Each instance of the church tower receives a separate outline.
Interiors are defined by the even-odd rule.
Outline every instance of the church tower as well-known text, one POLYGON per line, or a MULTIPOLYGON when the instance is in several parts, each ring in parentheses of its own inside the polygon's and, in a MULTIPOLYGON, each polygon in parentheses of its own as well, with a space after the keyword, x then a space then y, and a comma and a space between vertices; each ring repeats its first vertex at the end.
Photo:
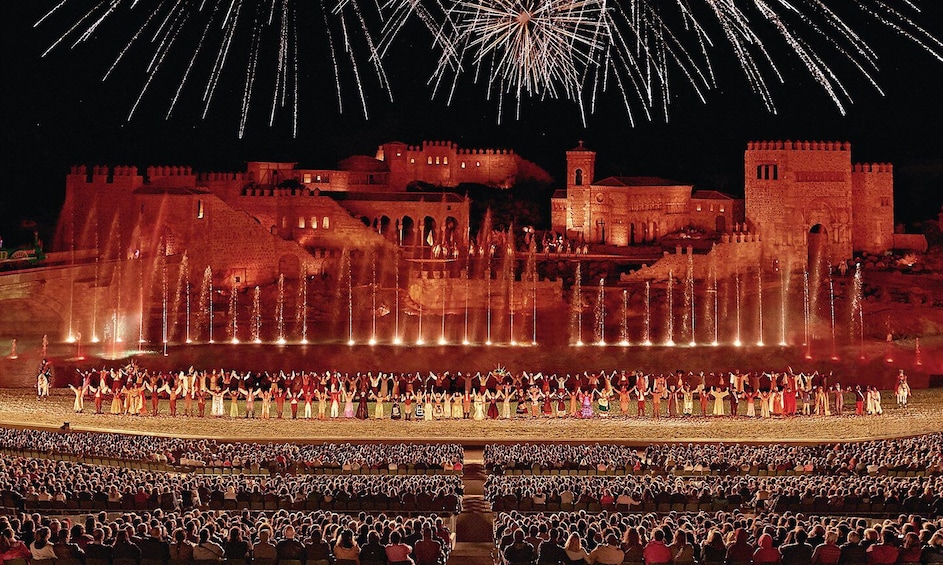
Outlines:
POLYGON ((566 221, 567 231, 574 235, 590 236, 591 223, 590 212, 590 187, 594 179, 596 152, 585 148, 581 140, 578 146, 566 152, 567 166, 567 186, 568 214, 566 221))

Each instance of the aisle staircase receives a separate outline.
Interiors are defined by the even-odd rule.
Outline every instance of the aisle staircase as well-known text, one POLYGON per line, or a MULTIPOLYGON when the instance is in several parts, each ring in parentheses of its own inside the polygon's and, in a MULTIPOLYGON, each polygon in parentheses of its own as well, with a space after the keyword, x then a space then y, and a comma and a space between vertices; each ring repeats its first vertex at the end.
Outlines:
POLYGON ((486 477, 480 450, 466 450, 463 480, 464 488, 463 509, 456 519, 456 545, 450 556, 448 565, 494 565, 493 518, 489 503, 483 497, 483 485, 486 477))

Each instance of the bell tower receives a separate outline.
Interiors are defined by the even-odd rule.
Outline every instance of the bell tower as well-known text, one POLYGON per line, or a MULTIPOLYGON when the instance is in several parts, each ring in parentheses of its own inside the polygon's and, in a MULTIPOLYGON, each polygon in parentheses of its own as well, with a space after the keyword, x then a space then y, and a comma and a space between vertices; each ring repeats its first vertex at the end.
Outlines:
POLYGON ((579 141, 578 146, 566 152, 567 164, 567 229, 585 236, 589 234, 590 224, 590 187, 594 179, 596 152, 584 147, 583 141, 579 141))

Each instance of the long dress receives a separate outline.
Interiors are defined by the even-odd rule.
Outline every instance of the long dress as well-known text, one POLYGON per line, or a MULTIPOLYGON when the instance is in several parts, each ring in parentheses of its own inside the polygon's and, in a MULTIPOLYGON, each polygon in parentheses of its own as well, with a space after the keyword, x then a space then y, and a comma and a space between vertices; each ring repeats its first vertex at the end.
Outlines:
POLYGON ((474 420, 482 420, 485 418, 484 409, 484 398, 480 395, 475 395, 474 402, 474 420))
POLYGON ((580 414, 582 418, 592 418, 593 416, 592 396, 588 393, 584 393, 582 396, 582 408, 580 414))
POLYGON ((368 407, 367 396, 366 392, 362 392, 359 396, 359 400, 356 415, 357 419, 366 420, 368 417, 368 407))
POLYGON ((729 394, 727 391, 719 390, 715 390, 712 394, 714 397, 714 403, 713 416, 725 416, 724 400, 729 394))
POLYGON ((489 419, 497 419, 499 415, 499 410, 497 406, 497 399, 495 396, 491 396, 489 403, 488 410, 487 414, 489 419))
POLYGON ((353 395, 351 394, 346 396, 344 410, 344 414, 343 414, 345 418, 353 418, 355 415, 355 411, 353 405, 353 395))
POLYGON ((433 402, 431 396, 431 394, 427 394, 425 399, 424 408, 424 419, 427 421, 432 421, 434 416, 433 407, 433 402))
POLYGON ((457 397, 453 398, 452 409, 452 419, 462 419, 464 416, 462 397, 456 393, 457 397))
POLYGON ((452 405, 451 396, 448 392, 444 392, 442 396, 442 407, 443 405, 442 414, 443 418, 448 419, 453 418, 453 409, 452 405))

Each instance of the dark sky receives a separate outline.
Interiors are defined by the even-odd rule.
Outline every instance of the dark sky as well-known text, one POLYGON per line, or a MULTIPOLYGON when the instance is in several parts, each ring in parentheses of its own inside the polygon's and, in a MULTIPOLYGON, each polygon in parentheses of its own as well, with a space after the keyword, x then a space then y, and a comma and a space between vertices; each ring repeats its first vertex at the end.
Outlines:
MULTIPOLYGON (((295 160, 306 166, 331 167, 350 153, 373 154, 378 144, 394 139, 415 144, 424 139, 450 139, 465 147, 507 147, 538 163, 559 179, 564 166, 564 151, 582 140, 598 152, 597 177, 613 174, 659 175, 742 194, 742 152, 750 139, 831 139, 852 141, 855 161, 885 161, 895 163, 897 220, 907 222, 935 217, 943 201, 943 63, 880 25, 855 21, 880 57, 878 77, 884 97, 829 52, 855 101, 843 117, 797 62, 774 48, 787 84, 772 86, 780 113, 771 116, 749 89, 729 54, 718 48, 716 69, 721 83, 702 105, 683 84, 674 89, 669 123, 659 120, 630 127, 617 92, 602 93, 585 129, 574 106, 566 101, 525 101, 520 120, 509 107, 499 125, 494 102, 486 100, 484 86, 463 79, 451 105, 431 97, 426 81, 435 63, 427 33, 419 25, 406 27, 385 63, 395 99, 390 103, 361 59, 371 117, 365 121, 343 61, 345 114, 338 115, 330 60, 324 49, 326 38, 315 21, 302 20, 300 69, 299 134, 294 138, 285 111, 268 127, 271 57, 260 58, 260 95, 253 104, 244 138, 237 135, 247 40, 239 38, 208 117, 201 120, 198 83, 186 90, 173 118, 163 117, 177 81, 175 72, 159 77, 130 122, 126 117, 146 77, 144 52, 131 52, 110 80, 100 79, 142 20, 141 16, 106 24, 91 41, 72 50, 67 43, 43 58, 40 54, 75 21, 77 10, 34 27, 34 23, 58 0, 5 3, 0 31, 2 66, 3 118, 0 126, 4 172, 0 194, 0 235, 16 240, 16 226, 24 219, 53 223, 64 196, 64 175, 71 164, 191 165, 198 170, 241 170, 248 160, 295 160)), ((922 23, 938 36, 943 36, 943 2, 920 0, 922 23)), ((172 54, 168 69, 189 59, 194 42, 181 39, 182 49, 172 54)), ((93 4, 69 0, 72 8, 93 4)), ((205 67, 194 71, 205 82, 205 67)))

